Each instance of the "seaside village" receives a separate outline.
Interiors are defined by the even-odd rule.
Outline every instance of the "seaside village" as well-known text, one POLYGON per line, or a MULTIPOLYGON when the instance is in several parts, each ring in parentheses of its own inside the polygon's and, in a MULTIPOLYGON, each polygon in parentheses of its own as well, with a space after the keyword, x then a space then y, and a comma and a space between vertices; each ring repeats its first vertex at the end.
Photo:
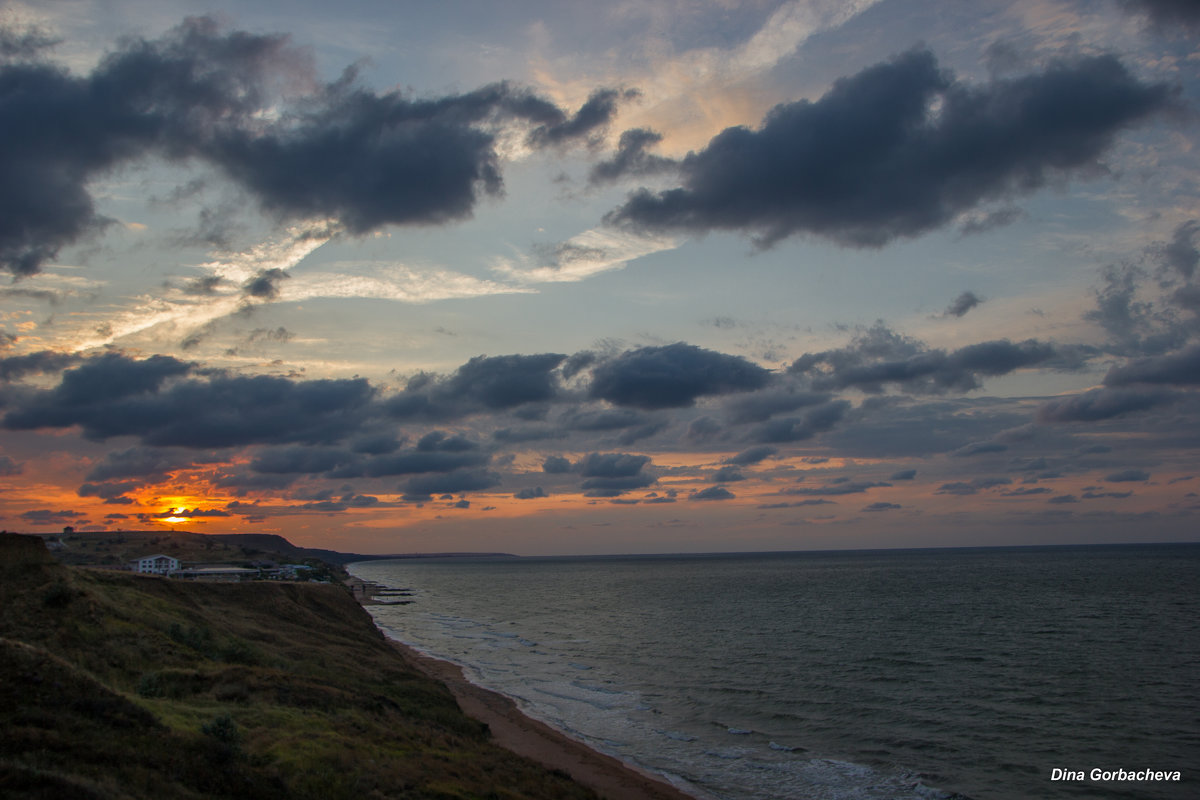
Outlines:
POLYGON ((189 534, 151 536, 137 532, 120 532, 104 535, 80 534, 68 525, 60 534, 42 536, 47 548, 62 562, 190 581, 223 582, 258 581, 308 581, 329 582, 328 565, 315 565, 311 563, 284 563, 277 559, 278 554, 240 547, 236 549, 204 543, 201 549, 186 546, 181 550, 180 540, 189 534), (173 556, 161 550, 176 550, 173 556), (214 558, 203 560, 206 555, 214 558))
POLYGON ((178 559, 162 554, 152 554, 127 562, 129 571, 145 574, 154 574, 178 579, 229 582, 248 580, 307 580, 312 567, 302 564, 277 564, 271 561, 254 561, 248 568, 222 564, 211 565, 203 564, 183 565, 178 559))

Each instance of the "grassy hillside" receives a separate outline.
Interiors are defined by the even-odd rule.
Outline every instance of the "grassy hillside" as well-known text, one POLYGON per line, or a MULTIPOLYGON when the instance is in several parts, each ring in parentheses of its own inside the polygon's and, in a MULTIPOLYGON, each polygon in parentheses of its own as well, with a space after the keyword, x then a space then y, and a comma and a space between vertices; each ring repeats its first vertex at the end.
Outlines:
POLYGON ((347 592, 337 585, 260 583, 200 584, 63 566, 52 559, 39 538, 0 534, 0 796, 7 798, 320 798, 582 798, 595 796, 565 777, 490 745, 485 726, 462 715, 445 688, 407 668, 347 592))

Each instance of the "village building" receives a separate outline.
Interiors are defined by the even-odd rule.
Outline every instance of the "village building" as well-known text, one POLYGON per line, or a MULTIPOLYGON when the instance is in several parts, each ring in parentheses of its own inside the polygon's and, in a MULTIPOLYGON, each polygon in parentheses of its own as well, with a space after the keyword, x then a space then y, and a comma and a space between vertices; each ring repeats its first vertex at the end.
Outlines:
POLYGON ((129 563, 129 568, 135 572, 147 574, 169 575, 179 570, 181 565, 179 560, 162 554, 155 554, 138 559, 129 563))
POLYGON ((245 580, 251 580, 261 577, 260 569, 239 567, 227 565, 197 565, 179 570, 172 577, 190 580, 213 582, 237 582, 245 580))

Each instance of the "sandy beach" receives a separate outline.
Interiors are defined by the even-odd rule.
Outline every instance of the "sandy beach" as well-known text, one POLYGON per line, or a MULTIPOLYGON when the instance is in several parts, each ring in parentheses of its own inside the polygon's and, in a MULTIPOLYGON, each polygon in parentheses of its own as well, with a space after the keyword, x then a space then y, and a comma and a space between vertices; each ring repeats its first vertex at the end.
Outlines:
POLYGON ((489 726, 494 742, 506 749, 536 761, 549 768, 562 771, 608 800, 696 800, 662 779, 636 769, 617 759, 599 752, 522 713, 511 699, 467 681, 458 665, 427 656, 399 642, 391 641, 404 660, 425 674, 442 682, 448 687, 465 713, 489 726))
MULTIPOLYGON (((493 739, 499 746, 553 769, 562 771, 608 800, 695 800, 695 798, 660 778, 598 751, 522 713, 511 699, 467 681, 459 665, 428 656, 394 639, 388 639, 401 658, 421 672, 445 684, 453 694, 464 713, 488 725, 493 739)), ((352 577, 347 583, 355 597, 365 604, 372 604, 371 585, 352 577)))

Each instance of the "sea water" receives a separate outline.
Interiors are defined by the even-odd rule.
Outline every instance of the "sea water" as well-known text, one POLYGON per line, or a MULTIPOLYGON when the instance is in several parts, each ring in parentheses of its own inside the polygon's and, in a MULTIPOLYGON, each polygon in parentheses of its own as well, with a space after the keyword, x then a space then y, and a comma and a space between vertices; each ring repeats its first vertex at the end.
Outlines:
POLYGON ((412 591, 411 604, 369 606, 378 624, 394 638, 462 665, 471 680, 512 697, 530 714, 607 753, 665 775, 696 795, 718 798, 1200 798, 1200 544, 771 554, 492 559, 406 559, 353 564, 351 571, 364 579, 412 591), (1092 770, 1180 772, 1179 780, 1093 780, 1092 770))

